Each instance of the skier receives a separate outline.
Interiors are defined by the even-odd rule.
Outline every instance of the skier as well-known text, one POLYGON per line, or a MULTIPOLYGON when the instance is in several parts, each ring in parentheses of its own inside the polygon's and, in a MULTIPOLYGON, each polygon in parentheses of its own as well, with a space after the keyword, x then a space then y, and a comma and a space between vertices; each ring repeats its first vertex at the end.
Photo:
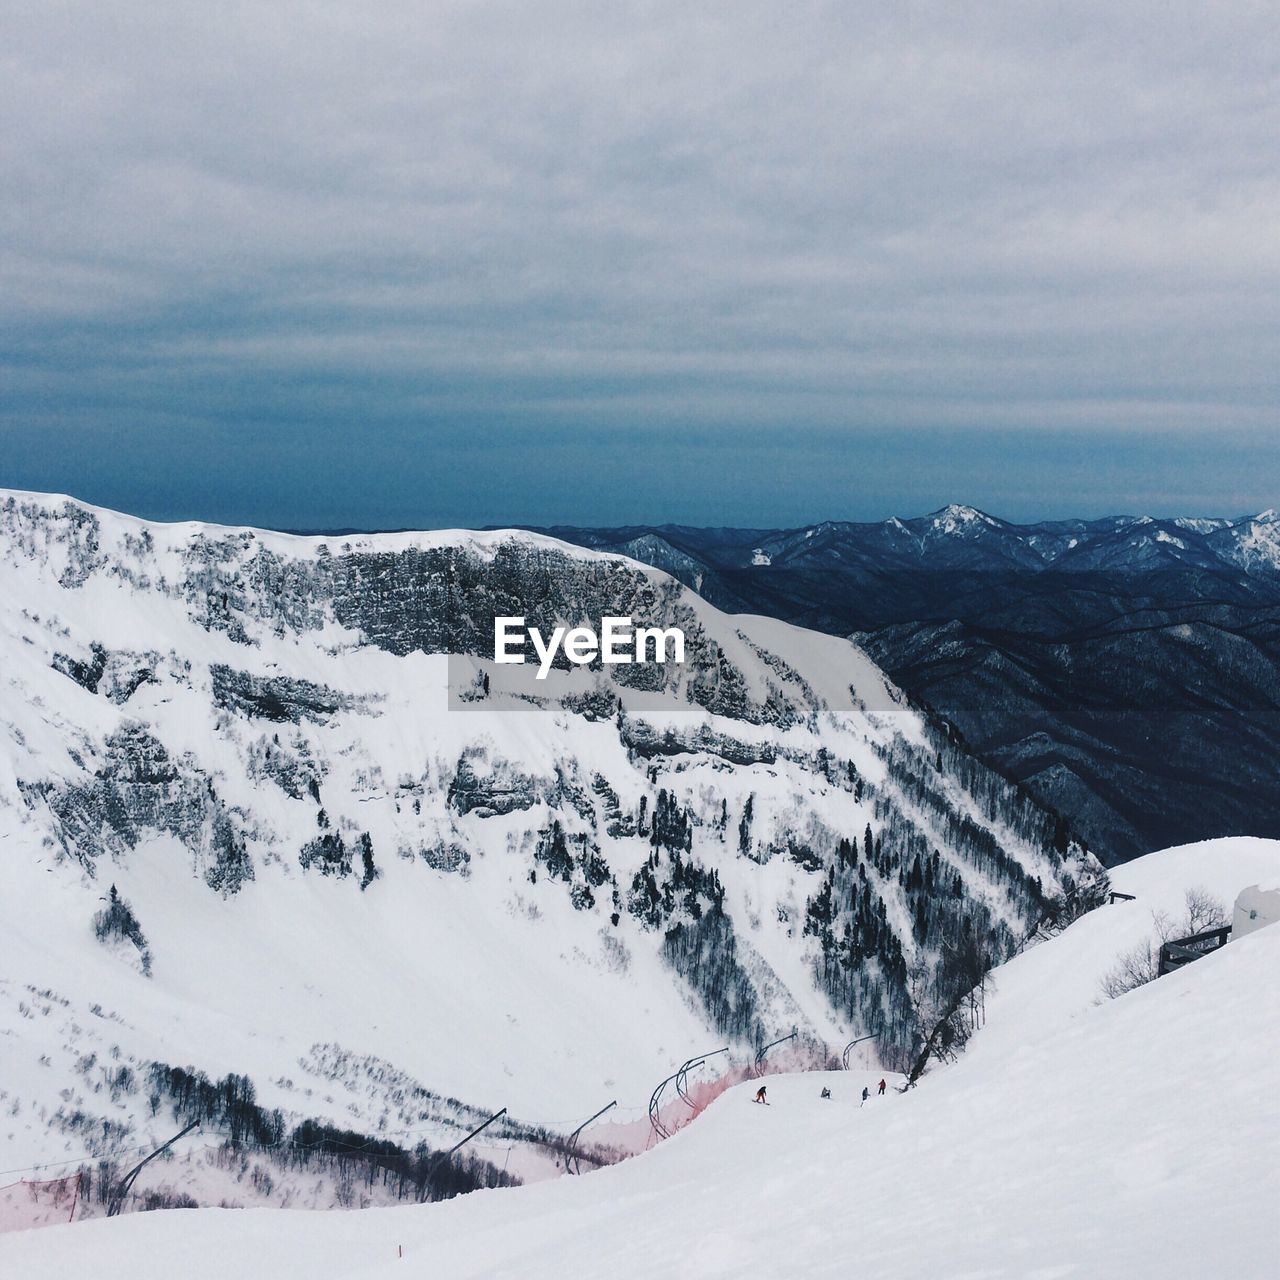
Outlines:
POLYGON ((767 1105, 766 1091, 766 1087, 762 1085, 758 1090, 753 1100, 755 1103, 767 1105))
POLYGON ((820 1098, 825 1099, 831 1099, 831 1092, 829 1088, 825 1087, 821 1091, 820 1098))
POLYGON ((886 1080, 882 1078, 878 1087, 878 1095, 883 1096, 886 1090, 886 1080))
POLYGON ((865 1105, 865 1103, 869 1098, 870 1094, 869 1087, 864 1087, 862 1092, 861 1105, 865 1105))

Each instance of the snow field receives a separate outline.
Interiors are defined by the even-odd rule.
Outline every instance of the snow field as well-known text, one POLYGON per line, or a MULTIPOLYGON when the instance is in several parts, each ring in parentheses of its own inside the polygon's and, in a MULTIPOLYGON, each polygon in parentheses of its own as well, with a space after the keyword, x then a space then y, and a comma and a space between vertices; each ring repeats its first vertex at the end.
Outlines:
MULTIPOLYGON (((1280 928, 1257 932, 1152 985, 1086 1010, 1023 1021, 1017 1042, 994 1043, 928 1075, 916 1090, 857 1105, 867 1071, 770 1078, 768 1108, 751 1105, 752 1081, 728 1091, 691 1126, 643 1157, 583 1177, 472 1195, 440 1205, 353 1214, 199 1210, 146 1214, 0 1237, 0 1265, 14 1275, 125 1277, 450 1277, 753 1277, 873 1276, 900 1280, 1062 1280, 1220 1273, 1260 1280, 1278 1273, 1274 1212, 1280 1193, 1280 1077, 1274 1043, 1280 1020, 1280 928)), ((996 972, 996 985, 1033 961, 1049 973, 1051 953, 1097 959, 1078 925, 996 972)), ((1156 854, 1129 882, 1170 893, 1187 853, 1175 851, 1164 868, 1156 854)), ((1231 875, 1268 853, 1249 842, 1231 875)))

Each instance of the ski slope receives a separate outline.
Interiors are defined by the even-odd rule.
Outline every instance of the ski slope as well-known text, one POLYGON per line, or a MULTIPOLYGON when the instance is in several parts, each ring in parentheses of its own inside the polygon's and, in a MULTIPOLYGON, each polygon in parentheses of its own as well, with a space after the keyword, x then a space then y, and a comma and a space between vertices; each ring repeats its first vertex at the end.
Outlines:
MULTIPOLYGON (((927 1076, 916 1090, 857 1105, 861 1087, 875 1078, 858 1072, 771 1077, 769 1108, 752 1106, 750 1083, 728 1092, 693 1124, 647 1155, 597 1173, 416 1208, 305 1214, 263 1210, 150 1213, 0 1237, 0 1274, 123 1277, 451 1277, 805 1277, 1132 1278, 1209 1274, 1262 1279, 1280 1272, 1274 1208, 1280 1200, 1280 1080, 1275 1051, 1280 1015, 1280 927, 1265 928, 1182 970, 1114 1001, 1081 1003, 1046 985, 1047 1014, 1018 1001, 1023 970, 1106 966, 1108 950, 1129 930, 1119 926, 1132 905, 1105 908, 997 971, 991 1008, 1022 1033, 976 1037, 972 1054, 927 1076)), ((1207 853, 1231 880, 1280 856, 1276 842, 1233 841, 1151 856, 1117 879, 1176 899, 1188 872, 1212 874, 1207 853)))
POLYGON ((1203 889, 1225 905, 1228 919, 1237 894, 1247 886, 1280 878, 1280 841, 1247 837, 1230 837, 1189 844, 1155 852, 1109 871, 1112 890, 1134 896, 1132 901, 1121 900, 1085 915, 1052 942, 1032 946, 991 974, 985 1001, 986 1023, 970 1042, 965 1056, 1007 1056, 1029 1037, 1088 1016, 1099 1001, 1102 980, 1123 953, 1155 936, 1158 915, 1176 923, 1183 918, 1187 890, 1203 889))

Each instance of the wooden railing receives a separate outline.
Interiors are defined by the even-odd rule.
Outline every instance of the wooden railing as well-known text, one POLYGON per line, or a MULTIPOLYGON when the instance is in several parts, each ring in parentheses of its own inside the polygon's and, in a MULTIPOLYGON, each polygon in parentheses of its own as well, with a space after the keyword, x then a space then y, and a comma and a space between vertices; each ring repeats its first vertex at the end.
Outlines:
POLYGON ((1227 925, 1197 933, 1188 937, 1167 941, 1160 947, 1158 970, 1158 976, 1162 976, 1213 951, 1225 945, 1231 933, 1231 926, 1227 925))

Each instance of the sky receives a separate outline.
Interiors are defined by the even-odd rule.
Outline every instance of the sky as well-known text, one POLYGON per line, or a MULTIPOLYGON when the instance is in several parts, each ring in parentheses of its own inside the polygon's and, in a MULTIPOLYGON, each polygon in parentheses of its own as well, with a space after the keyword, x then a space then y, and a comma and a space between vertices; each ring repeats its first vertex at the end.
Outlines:
POLYGON ((158 6, 136 0, 6 0, 0 58, 0 486, 59 491, 154 518, 200 518, 295 528, 630 522, 765 525, 917 514, 957 500, 1015 519, 1117 512, 1237 514, 1280 504, 1280 9, 1273 3, 791 3, 327 2, 158 6))

